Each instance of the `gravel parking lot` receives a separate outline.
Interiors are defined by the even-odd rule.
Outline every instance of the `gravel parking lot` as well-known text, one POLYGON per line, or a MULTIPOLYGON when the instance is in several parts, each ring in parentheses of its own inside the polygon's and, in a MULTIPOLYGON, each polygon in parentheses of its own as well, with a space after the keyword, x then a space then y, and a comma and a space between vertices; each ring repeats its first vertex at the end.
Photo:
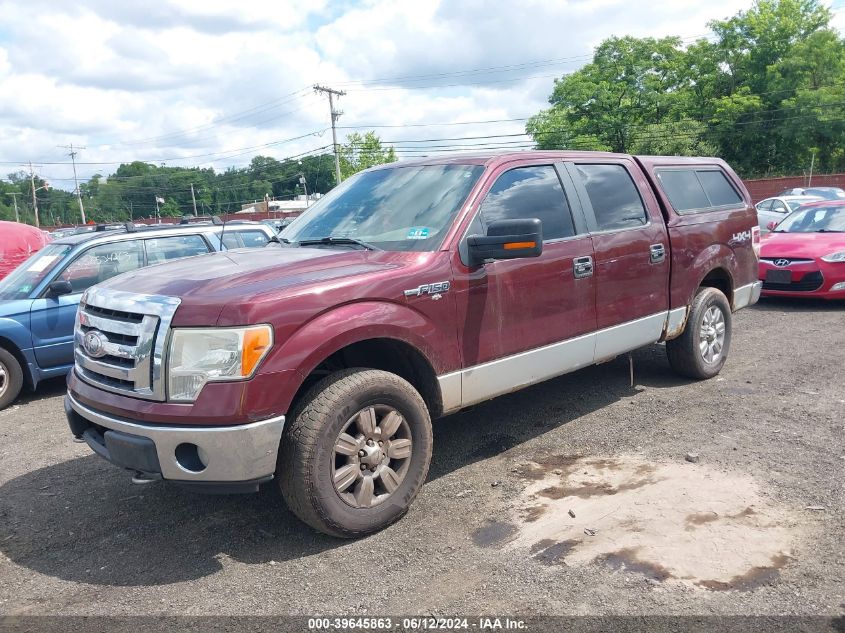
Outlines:
POLYGON ((405 519, 381 533, 355 542, 334 540, 304 527, 286 509, 272 484, 254 496, 200 496, 163 483, 134 487, 127 475, 70 440, 62 409, 63 383, 57 380, 0 414, 0 615, 67 614, 508 614, 841 614, 845 605, 845 562, 843 504, 845 477, 845 304, 765 301, 736 315, 730 360, 720 377, 701 384, 678 379, 671 373, 660 345, 633 355, 635 385, 630 387, 627 357, 507 396, 435 423, 435 453, 427 484, 405 519))

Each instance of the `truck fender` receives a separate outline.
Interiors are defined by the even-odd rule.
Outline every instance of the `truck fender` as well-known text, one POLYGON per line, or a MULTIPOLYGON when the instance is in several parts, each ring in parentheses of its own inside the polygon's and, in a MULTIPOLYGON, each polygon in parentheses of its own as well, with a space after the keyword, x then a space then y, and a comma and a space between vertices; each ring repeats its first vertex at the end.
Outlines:
POLYGON ((693 261, 689 269, 688 278, 696 280, 695 285, 688 290, 684 305, 690 307, 698 289, 709 275, 719 270, 724 271, 728 287, 727 298, 731 303, 734 286, 734 273, 737 269, 738 265, 733 249, 726 244, 716 243, 701 251, 693 261))
POLYGON ((303 325, 271 352, 261 370, 268 373, 287 372, 288 383, 297 382, 282 387, 279 396, 282 410, 286 410, 301 385, 317 366, 336 352, 352 344, 373 339, 393 339, 411 346, 426 359, 436 374, 444 373, 432 342, 443 334, 434 323, 418 312, 408 307, 388 302, 367 301, 347 304, 325 312, 303 325), (296 381, 289 379, 297 375, 296 381))

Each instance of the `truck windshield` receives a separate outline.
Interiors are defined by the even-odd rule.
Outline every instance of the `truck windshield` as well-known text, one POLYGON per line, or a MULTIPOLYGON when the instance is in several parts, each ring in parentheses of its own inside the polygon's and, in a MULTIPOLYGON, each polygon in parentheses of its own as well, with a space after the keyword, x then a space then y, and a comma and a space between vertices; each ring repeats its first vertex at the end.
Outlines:
POLYGON ((323 240, 329 246, 356 247, 352 241, 335 239, 334 243, 324 238, 349 238, 387 251, 432 251, 440 246, 454 217, 483 171, 483 166, 467 165, 430 165, 383 168, 359 173, 343 182, 284 230, 283 237, 292 243, 323 240))
POLYGON ((775 232, 805 233, 822 232, 845 232, 845 206, 827 206, 823 207, 813 207, 801 208, 788 216, 776 226, 775 232))
POLYGON ((29 297, 31 292, 64 258, 72 250, 72 245, 50 244, 26 260, 9 275, 0 281, 0 300, 24 299, 29 297))

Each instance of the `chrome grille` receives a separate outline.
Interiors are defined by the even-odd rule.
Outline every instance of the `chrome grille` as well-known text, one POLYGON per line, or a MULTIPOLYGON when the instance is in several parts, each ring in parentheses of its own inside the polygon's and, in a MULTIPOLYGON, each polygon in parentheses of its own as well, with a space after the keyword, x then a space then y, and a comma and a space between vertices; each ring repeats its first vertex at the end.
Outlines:
POLYGON ((82 379, 103 389, 136 397, 154 400, 165 400, 164 374, 167 334, 173 316, 180 302, 178 298, 154 295, 144 295, 93 287, 83 295, 77 315, 74 339, 75 370, 82 379), (86 335, 90 342, 86 346, 86 335))

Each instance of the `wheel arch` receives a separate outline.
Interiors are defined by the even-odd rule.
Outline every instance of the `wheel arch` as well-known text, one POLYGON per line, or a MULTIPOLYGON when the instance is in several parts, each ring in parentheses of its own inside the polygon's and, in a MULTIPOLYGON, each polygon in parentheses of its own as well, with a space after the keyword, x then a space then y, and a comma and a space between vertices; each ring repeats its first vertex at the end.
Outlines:
POLYGON ((443 411, 443 401, 437 376, 445 372, 441 346, 431 342, 446 340, 441 329, 420 313, 404 306, 382 302, 369 302, 365 304, 350 304, 319 316, 299 329, 279 346, 267 360, 265 372, 286 371, 287 375, 277 401, 279 410, 290 412, 312 384, 332 371, 357 367, 389 371, 408 381, 423 397, 432 418, 440 416, 443 411))
POLYGON ((34 389, 37 385, 36 377, 32 374, 30 365, 20 348, 13 340, 6 336, 0 334, 0 347, 12 355, 18 362, 21 368, 24 380, 24 385, 29 389, 34 389))

